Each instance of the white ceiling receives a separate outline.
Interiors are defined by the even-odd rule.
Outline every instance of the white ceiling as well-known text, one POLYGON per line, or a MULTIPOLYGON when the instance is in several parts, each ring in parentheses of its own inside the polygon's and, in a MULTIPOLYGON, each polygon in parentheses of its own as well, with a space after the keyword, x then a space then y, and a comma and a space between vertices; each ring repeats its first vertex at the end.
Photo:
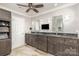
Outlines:
MULTIPOLYGON (((21 13, 26 15, 31 16, 38 15, 36 14, 42 13, 55 8, 59 7, 63 5, 66 5, 68 3, 44 3, 43 2, 44 7, 42 8, 38 8, 36 9, 40 12, 39 13, 35 13, 35 12, 31 10, 27 13, 25 11, 29 8, 27 7, 21 7, 16 5, 16 3, 0 3, 0 5, 13 10, 21 13), (57 6, 54 5, 57 4, 57 6)), ((25 4, 24 2, 23 5, 27 5, 27 3, 25 4)), ((34 3, 34 5, 38 5, 37 4, 37 3, 34 3)), ((38 4, 42 4, 42 3, 39 3, 38 4)), ((21 2, 20 4, 22 4, 21 2)))

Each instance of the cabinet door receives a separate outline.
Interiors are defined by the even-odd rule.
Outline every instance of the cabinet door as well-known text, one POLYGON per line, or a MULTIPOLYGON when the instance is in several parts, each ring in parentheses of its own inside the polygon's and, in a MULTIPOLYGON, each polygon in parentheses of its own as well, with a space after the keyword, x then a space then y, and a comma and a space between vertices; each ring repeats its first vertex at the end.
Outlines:
POLYGON ((11 19, 11 12, 1 9, 0 10, 0 16, 1 20, 3 20, 10 21, 11 19))
POLYGON ((26 34, 25 37, 25 43, 28 44, 29 44, 29 34, 26 34))
POLYGON ((31 35, 30 39, 31 43, 31 46, 36 47, 36 43, 35 45, 36 41, 36 35, 31 35))
POLYGON ((0 56, 7 55, 11 52, 11 40, 9 39, 3 39, 1 40, 0 41, 0 56))
POLYGON ((38 44, 40 50, 47 51, 47 37, 45 36, 39 35, 38 44))
POLYGON ((65 45, 64 48, 65 48, 64 51, 65 55, 68 56, 77 56, 78 55, 78 51, 77 50, 78 46, 76 45, 77 46, 73 45, 74 46, 70 45, 65 45))
POLYGON ((54 55, 64 55, 63 51, 64 49, 64 39, 59 37, 52 37, 54 36, 50 37, 52 36, 48 37, 48 52, 54 55))
POLYGON ((27 34, 25 40, 28 45, 35 47, 37 45, 35 43, 36 39, 36 35, 27 34))
POLYGON ((48 39, 48 53, 50 53, 54 55, 56 54, 56 49, 55 48, 56 44, 51 43, 48 39))
POLYGON ((57 50, 56 48, 55 50, 57 43, 56 44, 57 40, 57 39, 58 38, 54 37, 49 36, 48 39, 48 53, 50 53, 54 55, 56 54, 57 50))
POLYGON ((11 39, 7 39, 6 42, 5 50, 6 54, 10 54, 11 50, 11 45, 12 47, 11 43, 11 39))
POLYGON ((65 51, 64 44, 59 44, 58 42, 55 46, 55 48, 54 48, 56 52, 55 51, 55 55, 60 56, 64 56, 65 54, 64 49, 65 51))
POLYGON ((28 45, 32 45, 32 35, 29 34, 28 37, 28 41, 27 39, 28 45))
POLYGON ((78 44, 77 39, 72 39, 70 38, 66 39, 65 37, 65 44, 64 42, 65 51, 64 49, 65 55, 71 56, 75 56, 78 55, 78 46, 77 42, 78 44))
POLYGON ((77 46, 77 52, 78 54, 77 55, 79 56, 79 40, 77 38, 77 44, 78 48, 77 46))
POLYGON ((35 43, 34 47, 38 49, 39 49, 39 35, 35 35, 36 37, 35 42, 34 45, 35 43))

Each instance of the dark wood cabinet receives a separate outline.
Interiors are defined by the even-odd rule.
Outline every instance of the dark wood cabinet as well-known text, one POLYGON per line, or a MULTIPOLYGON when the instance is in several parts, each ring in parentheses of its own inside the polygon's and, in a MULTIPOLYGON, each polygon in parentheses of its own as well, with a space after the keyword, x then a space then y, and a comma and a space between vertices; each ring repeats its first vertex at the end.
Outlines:
POLYGON ((36 47, 36 37, 38 37, 34 35, 30 35, 29 40, 30 43, 29 44, 34 47, 36 47))
POLYGON ((36 44, 37 39, 36 38, 37 36, 29 34, 26 34, 26 39, 25 37, 26 41, 25 39, 26 44, 30 45, 34 47, 38 46, 36 44))
POLYGON ((32 45, 31 40, 31 36, 33 36, 29 34, 27 35, 26 36, 26 40, 25 41, 28 45, 32 45))
POLYGON ((48 46, 48 53, 50 53, 54 55, 56 54, 56 48, 55 50, 56 44, 53 44, 53 43, 49 41, 48 46))
POLYGON ((0 20, 10 21, 11 19, 11 12, 8 11, 3 9, 0 9, 0 20))
POLYGON ((46 52, 47 50, 47 37, 45 36, 39 35, 37 39, 37 43, 38 47, 37 48, 41 50, 46 52))
POLYGON ((64 43, 64 51, 65 55, 71 56, 75 55, 73 56, 77 56, 78 55, 78 51, 79 49, 78 48, 79 44, 78 46, 79 42, 78 44, 78 39, 73 39, 67 38, 69 39, 64 38, 65 42, 64 43))
POLYGON ((7 55, 11 52, 11 40, 9 39, 5 39, 7 40, 3 39, 1 40, 0 41, 0 56, 7 55))
POLYGON ((27 35, 26 33, 26 42, 27 44, 32 46, 38 49, 45 51, 47 51, 47 37, 46 36, 34 35, 29 35, 31 34, 27 35))
POLYGON ((26 34, 27 35, 25 36, 29 39, 25 41, 28 41, 26 43, 36 48, 51 54, 58 56, 78 56, 79 54, 79 39, 74 38, 62 37, 57 36, 59 37, 55 36, 50 36, 40 35, 26 34), (27 37, 27 36, 28 36, 29 37, 27 37))
POLYGON ((28 44, 29 44, 28 40, 30 39, 28 39, 29 37, 28 38, 29 34, 26 34, 25 37, 25 43, 28 44))
POLYGON ((39 49, 39 35, 34 35, 37 37, 33 39, 35 40, 34 43, 34 47, 38 49, 39 49))
POLYGON ((10 54, 11 50, 11 12, 7 11, 3 9, 0 9, 0 56, 2 56, 10 54))
POLYGON ((78 46, 76 45, 77 46, 71 45, 64 45, 64 51, 63 51, 65 54, 65 56, 78 56, 78 52, 77 49, 78 51, 78 46))
POLYGON ((79 46, 77 41, 78 39, 67 38, 59 37, 48 37, 48 52, 54 55, 56 55, 60 56, 58 55, 63 56, 77 56, 78 54, 78 46, 79 46))
POLYGON ((64 53, 62 52, 64 48, 63 42, 64 44, 64 39, 62 37, 60 40, 60 37, 55 37, 49 36, 48 39, 48 52, 54 55, 64 55, 64 53))

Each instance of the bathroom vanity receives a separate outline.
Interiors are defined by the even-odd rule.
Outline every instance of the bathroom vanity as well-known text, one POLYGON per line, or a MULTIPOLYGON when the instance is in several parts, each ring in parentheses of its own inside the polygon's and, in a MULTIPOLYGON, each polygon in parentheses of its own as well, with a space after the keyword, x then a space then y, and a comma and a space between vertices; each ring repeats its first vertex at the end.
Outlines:
POLYGON ((73 29, 71 25, 70 27, 71 24, 69 24, 69 26, 63 21, 67 20, 65 19, 66 17, 62 15, 57 15, 59 16, 52 16, 52 18, 47 18, 49 19, 44 18, 46 19, 42 19, 31 21, 33 22, 32 27, 31 33, 32 31, 32 33, 24 35, 26 36, 26 41, 25 39, 26 43, 27 44, 41 50, 46 52, 49 53, 50 53, 57 56, 79 56, 79 42, 78 33, 79 33, 77 29, 73 26, 73 29))
MULTIPOLYGON (((27 34, 25 35, 26 39, 25 40, 26 44, 34 47, 41 50, 54 55, 59 56, 79 56, 79 38, 78 37, 74 37, 77 35, 75 33, 75 36, 70 36, 59 35, 55 35, 55 33, 53 34, 49 34, 35 33, 30 33, 32 34, 27 34)), ((59 34, 61 34, 60 32, 59 34)), ((72 33, 72 35, 73 35, 73 34, 72 33)))

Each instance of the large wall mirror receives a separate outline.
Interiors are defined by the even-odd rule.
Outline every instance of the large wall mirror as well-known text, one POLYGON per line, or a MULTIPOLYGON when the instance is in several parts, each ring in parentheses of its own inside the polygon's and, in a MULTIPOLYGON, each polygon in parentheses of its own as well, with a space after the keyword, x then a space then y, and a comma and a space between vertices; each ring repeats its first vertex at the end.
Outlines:
POLYGON ((39 20, 35 20, 33 21, 32 22, 32 31, 39 31, 40 29, 40 24, 39 20))
POLYGON ((52 31, 55 32, 63 32, 63 25, 64 27, 63 22, 63 16, 61 15, 57 16, 54 16, 52 20, 52 31))
MULTIPOLYGON (((37 32, 35 31, 42 32, 40 31, 45 32, 63 32, 63 25, 64 27, 63 22, 63 16, 61 15, 57 16, 53 16, 53 17, 49 19, 50 18, 46 19, 34 20, 32 22, 32 31, 34 31, 37 32), (44 24, 49 24, 49 29, 42 29, 41 26, 42 25, 44 24)), ((45 25, 45 27, 46 27, 46 26, 45 25)))

